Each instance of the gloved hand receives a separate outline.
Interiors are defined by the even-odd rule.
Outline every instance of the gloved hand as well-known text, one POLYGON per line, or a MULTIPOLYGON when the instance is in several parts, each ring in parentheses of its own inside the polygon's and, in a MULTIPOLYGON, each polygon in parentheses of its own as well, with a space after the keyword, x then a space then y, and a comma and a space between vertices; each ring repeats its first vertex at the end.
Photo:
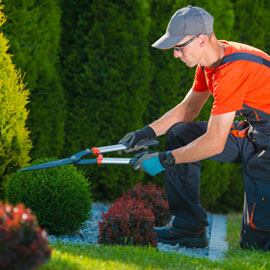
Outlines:
POLYGON ((143 170, 153 176, 165 170, 174 165, 175 165, 175 160, 170 150, 167 152, 145 152, 137 156, 136 155, 137 159, 136 161, 133 165, 133 169, 136 170, 143 170))
POLYGON ((143 128, 144 129, 134 131, 127 134, 117 143, 120 144, 126 144, 128 148, 132 148, 140 141, 147 138, 148 139, 153 139, 157 137, 154 131, 150 126, 147 126, 143 128))

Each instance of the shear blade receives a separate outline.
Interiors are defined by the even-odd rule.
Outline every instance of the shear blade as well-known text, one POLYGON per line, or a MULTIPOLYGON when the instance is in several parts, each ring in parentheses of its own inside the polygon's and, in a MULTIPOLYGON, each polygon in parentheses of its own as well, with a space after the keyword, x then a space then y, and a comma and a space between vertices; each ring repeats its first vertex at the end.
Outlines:
POLYGON ((18 170, 19 171, 23 171, 36 170, 46 168, 54 167, 64 165, 71 164, 73 163, 71 159, 69 158, 65 158, 67 159, 63 159, 49 162, 36 165, 28 167, 18 170))

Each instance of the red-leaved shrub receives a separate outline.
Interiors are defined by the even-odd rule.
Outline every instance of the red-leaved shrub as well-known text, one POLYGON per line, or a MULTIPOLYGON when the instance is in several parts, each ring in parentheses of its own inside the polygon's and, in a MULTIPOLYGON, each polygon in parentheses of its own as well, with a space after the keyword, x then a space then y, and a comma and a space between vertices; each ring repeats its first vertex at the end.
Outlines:
POLYGON ((114 202, 109 209, 108 212, 102 214, 102 222, 99 222, 99 244, 113 244, 143 246, 150 246, 157 247, 156 235, 153 229, 155 219, 153 214, 151 210, 145 208, 143 203, 139 201, 135 198, 131 198, 128 200, 122 197, 114 202))
POLYGON ((50 259, 51 249, 48 245, 47 235, 45 231, 40 228, 37 223, 36 218, 32 213, 30 209, 25 208, 23 204, 20 204, 13 206, 7 203, 3 204, 0 200, 0 269, 11 270, 35 269, 42 264, 48 259, 50 259))
POLYGON ((151 209, 155 217, 155 225, 156 227, 167 225, 171 218, 171 214, 169 212, 169 208, 167 199, 167 195, 165 189, 157 186, 157 185, 150 183, 146 185, 139 183, 137 186, 131 189, 127 192, 123 194, 123 197, 127 199, 130 197, 135 198, 138 200, 142 201, 144 204, 145 208, 151 209))

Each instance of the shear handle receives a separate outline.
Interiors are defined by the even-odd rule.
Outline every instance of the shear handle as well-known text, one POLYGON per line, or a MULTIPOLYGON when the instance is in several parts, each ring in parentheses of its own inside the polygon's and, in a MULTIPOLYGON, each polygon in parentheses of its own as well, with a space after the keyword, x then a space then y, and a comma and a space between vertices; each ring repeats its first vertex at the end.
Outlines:
POLYGON ((97 149, 101 152, 99 153, 105 153, 119 151, 127 150, 130 152, 135 152, 138 150, 142 149, 146 149, 149 147, 155 147, 159 145, 159 141, 155 140, 141 140, 136 144, 134 148, 129 148, 127 143, 120 144, 108 146, 100 147, 93 148, 96 149, 97 149))

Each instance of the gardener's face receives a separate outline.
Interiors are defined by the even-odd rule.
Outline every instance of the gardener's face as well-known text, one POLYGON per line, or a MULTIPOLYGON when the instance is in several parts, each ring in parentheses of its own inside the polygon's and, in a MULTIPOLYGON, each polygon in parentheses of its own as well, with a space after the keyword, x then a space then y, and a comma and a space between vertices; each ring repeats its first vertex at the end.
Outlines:
POLYGON ((199 35, 189 36, 187 36, 173 48, 174 50, 174 57, 176 58, 180 58, 182 62, 183 62, 189 67, 193 67, 197 65, 199 61, 200 52, 200 48, 199 43, 200 33, 199 35))

